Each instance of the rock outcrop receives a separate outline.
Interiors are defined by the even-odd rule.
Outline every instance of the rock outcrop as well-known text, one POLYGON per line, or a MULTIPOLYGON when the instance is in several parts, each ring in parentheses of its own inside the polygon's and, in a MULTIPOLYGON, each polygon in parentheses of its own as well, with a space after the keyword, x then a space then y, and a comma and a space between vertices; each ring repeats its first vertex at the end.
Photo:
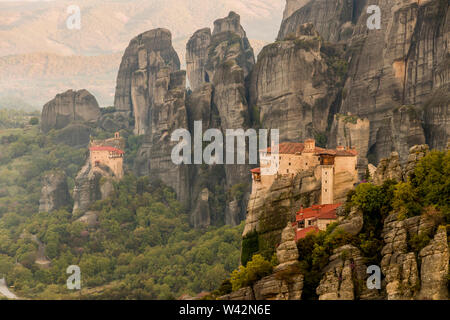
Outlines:
POLYGON ((339 222, 339 223, 335 230, 331 233, 334 234, 338 232, 341 231, 351 235, 356 235, 360 233, 363 227, 364 223, 363 213, 359 210, 352 208, 351 212, 350 212, 346 218, 339 222))
POLYGON ((45 104, 42 111, 41 128, 44 133, 46 133, 53 129, 61 129, 66 127, 70 124, 79 123, 95 123, 100 116, 100 109, 95 97, 86 90, 77 91, 69 90, 61 94, 58 94, 54 99, 45 104))
POLYGON ((383 231, 383 236, 385 244, 382 251, 383 258, 381 264, 382 271, 386 278, 386 291, 388 299, 393 300, 416 299, 420 297, 423 299, 444 299, 448 297, 447 279, 446 275, 448 272, 448 250, 447 237, 445 228, 440 228, 429 245, 422 249, 418 255, 409 249, 409 239, 419 235, 432 233, 438 222, 435 217, 427 215, 418 216, 403 220, 398 220, 398 213, 393 212, 386 220, 383 231), (419 273, 419 260, 421 263, 421 269, 419 273))
POLYGON ((364 259, 361 255, 359 249, 351 245, 345 245, 334 250, 333 254, 329 259, 329 263, 324 271, 324 275, 316 291, 319 296, 319 300, 344 300, 367 299, 373 297, 373 293, 368 290, 365 284, 367 266, 364 263, 364 259))
POLYGON ((410 148, 408 157, 406 163, 402 165, 398 152, 393 152, 389 158, 383 159, 381 160, 375 173, 373 177, 374 184, 378 185, 382 185, 386 180, 394 180, 399 182, 406 181, 414 169, 419 160, 423 158, 429 151, 429 147, 426 145, 418 145, 410 148))
POLYGON ((256 282, 253 286, 249 287, 243 288, 227 296, 220 298, 224 300, 300 300, 302 294, 304 277, 300 272, 298 265, 298 260, 299 254, 295 240, 295 233, 291 223, 288 223, 281 236, 281 242, 276 251, 277 257, 279 264, 274 269, 274 273, 256 282))
POLYGON ((96 201, 105 199, 111 194, 114 189, 112 182, 113 176, 112 171, 106 166, 101 166, 92 167, 89 158, 86 163, 77 175, 75 179, 75 186, 73 192, 74 205, 73 210, 74 213, 87 211, 92 204, 96 201))
POLYGON ((230 294, 220 297, 221 300, 300 300, 303 292, 304 277, 301 273, 298 264, 299 254, 295 240, 295 233, 290 221, 282 232, 280 245, 277 248, 276 253, 279 264, 274 269, 274 273, 261 279, 251 286, 242 288, 230 294))
POLYGON ((289 177, 283 177, 276 180, 269 190, 259 190, 251 195, 248 206, 246 221, 243 234, 244 237, 255 230, 258 233, 259 243, 263 244, 259 251, 266 252, 269 257, 274 251, 274 249, 281 241, 282 230, 285 228, 287 223, 293 221, 297 211, 301 206, 308 207, 312 204, 316 203, 320 200, 321 186, 320 181, 313 170, 296 175, 293 179, 289 177))
POLYGON ((295 231, 290 222, 289 222, 285 229, 283 229, 281 237, 281 242, 276 251, 277 259, 279 264, 275 269, 275 271, 284 269, 298 262, 299 254, 297 246, 295 240, 295 231))
POLYGON ((56 171, 48 173, 44 177, 42 183, 41 197, 39 203, 39 212, 51 212, 57 210, 66 206, 70 205, 70 197, 68 189, 67 180, 65 173, 60 171, 56 171))
POLYGON ((446 228, 439 228, 439 229, 431 243, 420 251, 419 256, 421 260, 421 268, 420 272, 421 276, 421 286, 419 294, 419 299, 446 300, 449 298, 448 286, 449 252, 446 228))

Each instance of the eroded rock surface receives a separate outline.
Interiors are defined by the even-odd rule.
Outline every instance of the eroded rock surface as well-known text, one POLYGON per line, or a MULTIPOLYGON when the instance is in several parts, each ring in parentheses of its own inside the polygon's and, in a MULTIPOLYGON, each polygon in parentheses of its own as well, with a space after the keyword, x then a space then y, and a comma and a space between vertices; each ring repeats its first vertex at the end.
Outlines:
POLYGON ((65 173, 60 171, 56 171, 48 173, 44 176, 42 184, 41 197, 39 203, 39 212, 51 212, 57 210, 66 206, 70 204, 70 197, 68 189, 67 180, 65 173))
POLYGON ((86 90, 77 91, 69 90, 60 94, 59 94, 52 100, 45 104, 42 111, 41 126, 42 131, 46 133, 53 129, 62 129, 73 123, 95 123, 100 116, 100 109, 95 97, 86 90))

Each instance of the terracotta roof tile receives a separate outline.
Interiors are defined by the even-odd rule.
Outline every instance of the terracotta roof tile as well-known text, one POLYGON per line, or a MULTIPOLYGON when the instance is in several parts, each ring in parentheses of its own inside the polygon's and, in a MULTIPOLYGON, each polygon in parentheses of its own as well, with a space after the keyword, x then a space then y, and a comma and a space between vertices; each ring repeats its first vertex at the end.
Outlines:
POLYGON ((313 227, 308 227, 304 229, 296 231, 296 241, 298 241, 300 239, 304 238, 310 233, 316 233, 320 231, 317 226, 311 226, 313 227))
POLYGON ((338 208, 342 206, 342 204, 329 204, 325 205, 315 205, 309 208, 301 210, 297 212, 296 221, 300 221, 306 219, 314 218, 321 219, 337 219, 336 211, 337 209, 338 208))

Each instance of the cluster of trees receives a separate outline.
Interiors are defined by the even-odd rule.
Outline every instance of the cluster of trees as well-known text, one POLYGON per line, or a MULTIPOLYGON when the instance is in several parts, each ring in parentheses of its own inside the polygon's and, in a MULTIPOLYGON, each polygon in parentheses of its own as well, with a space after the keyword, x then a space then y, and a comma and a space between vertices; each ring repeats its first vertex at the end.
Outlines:
POLYGON ((37 125, 39 121, 38 117, 39 113, 38 111, 32 112, 27 112, 22 110, 6 109, 2 109, 0 106, 0 129, 20 128, 24 128, 28 124, 33 125, 37 125))
MULTIPOLYGON (((48 213, 38 213, 42 177, 48 170, 59 169, 64 170, 68 178, 69 188, 73 189, 75 177, 86 159, 86 148, 78 149, 62 144, 56 144, 50 135, 41 135, 36 125, 28 130, 10 129, 1 132, 2 152, 0 156, 0 275, 6 276, 9 285, 13 285, 17 294, 23 297, 51 299, 59 298, 112 299, 165 299, 176 298, 184 294, 194 295, 217 288, 221 283, 239 264, 241 237, 243 225, 235 227, 212 227, 205 230, 194 230, 189 223, 189 216, 177 201, 175 193, 159 182, 145 177, 138 178, 129 173, 122 181, 116 183, 113 195, 106 200, 95 203, 92 208, 98 213, 98 225, 90 227, 78 220, 81 213, 72 214, 70 208, 48 213), (75 293, 66 289, 66 268, 71 265, 79 265, 82 273, 82 291, 75 293), (45 246, 45 256, 52 261, 48 268, 42 268, 35 263, 38 253, 39 241, 45 246)), ((143 138, 123 133, 126 140, 127 166, 131 167, 143 138)))
POLYGON ((216 288, 239 263, 240 243, 243 225, 236 227, 215 227, 202 231, 192 229, 189 224, 189 218, 177 201, 174 192, 157 181, 127 175, 123 180, 115 185, 114 194, 106 200, 95 203, 92 209, 98 212, 98 226, 90 227, 77 221, 77 217, 64 210, 50 213, 36 213, 27 219, 16 213, 5 213, 0 220, 0 273, 6 275, 9 282, 20 295, 27 297, 51 298, 142 299, 173 299, 185 294, 193 295, 216 288), (82 273, 82 285, 81 296, 72 294, 65 287, 67 277, 66 270, 69 265, 79 265, 82 273), (40 268, 35 264, 37 245, 31 238, 32 233, 45 244, 45 254, 52 261, 49 269, 40 268))

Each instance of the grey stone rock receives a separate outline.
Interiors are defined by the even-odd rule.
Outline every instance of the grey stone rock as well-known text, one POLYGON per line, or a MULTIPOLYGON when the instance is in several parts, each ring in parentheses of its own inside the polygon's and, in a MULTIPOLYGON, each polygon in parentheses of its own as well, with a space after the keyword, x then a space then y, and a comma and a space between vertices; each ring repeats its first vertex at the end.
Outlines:
POLYGON ((96 123, 96 122, 100 116, 100 109, 95 97, 86 90, 77 91, 69 90, 61 94, 56 95, 54 99, 45 104, 42 111, 41 126, 42 131, 46 133, 53 129, 60 129, 64 128, 70 124, 75 122, 84 123, 96 123))
POLYGON ((42 182, 41 197, 39 203, 39 212, 51 212, 57 210, 66 206, 70 204, 70 197, 68 189, 67 180, 65 173, 60 171, 53 171, 45 175, 42 182))

